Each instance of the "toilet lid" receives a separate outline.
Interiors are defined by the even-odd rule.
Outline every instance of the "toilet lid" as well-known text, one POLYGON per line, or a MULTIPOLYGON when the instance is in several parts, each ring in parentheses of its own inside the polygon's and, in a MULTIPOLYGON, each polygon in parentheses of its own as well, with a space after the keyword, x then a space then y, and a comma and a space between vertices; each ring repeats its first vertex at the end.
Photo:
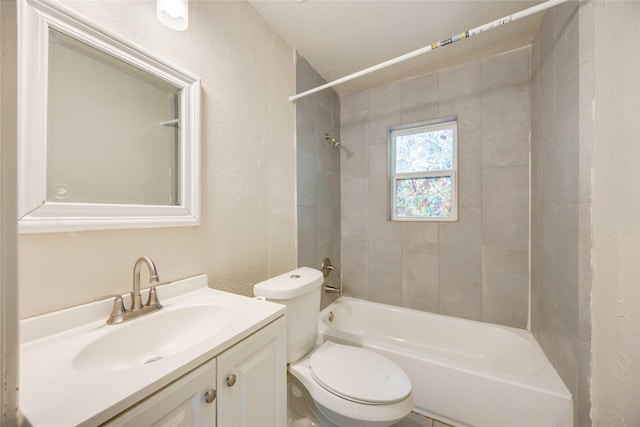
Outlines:
POLYGON ((313 377, 319 384, 329 391, 343 398, 360 403, 371 404, 387 404, 399 402, 407 397, 411 391, 411 383, 404 371, 396 364, 387 358, 366 349, 337 344, 332 342, 326 342, 312 353, 309 360, 313 377))

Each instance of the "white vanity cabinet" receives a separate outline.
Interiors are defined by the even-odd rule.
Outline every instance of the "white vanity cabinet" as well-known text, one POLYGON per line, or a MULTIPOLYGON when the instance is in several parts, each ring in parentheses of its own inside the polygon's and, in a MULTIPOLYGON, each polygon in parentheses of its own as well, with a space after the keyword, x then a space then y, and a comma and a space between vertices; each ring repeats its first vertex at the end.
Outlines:
POLYGON ((185 427, 189 426, 193 427, 216 426, 216 400, 215 396, 216 368, 216 360, 212 359, 144 400, 108 422, 103 426, 116 427, 124 426, 185 427))
POLYGON ((227 426, 231 427, 272 426, 281 426, 286 424, 286 327, 284 316, 276 320, 182 377, 106 423, 105 426, 114 427, 124 426, 139 427, 149 426, 160 427, 200 427, 227 426))
POLYGON ((287 422, 286 413, 286 327, 284 316, 273 323, 222 353, 217 357, 218 426, 223 427, 285 426, 287 422))
POLYGON ((159 287, 158 293, 163 309, 117 325, 105 324, 113 308, 113 300, 104 300, 21 320, 20 373, 21 409, 27 424, 37 427, 60 426, 216 426, 286 426, 286 339, 285 306, 209 288, 206 275, 199 275, 159 287))

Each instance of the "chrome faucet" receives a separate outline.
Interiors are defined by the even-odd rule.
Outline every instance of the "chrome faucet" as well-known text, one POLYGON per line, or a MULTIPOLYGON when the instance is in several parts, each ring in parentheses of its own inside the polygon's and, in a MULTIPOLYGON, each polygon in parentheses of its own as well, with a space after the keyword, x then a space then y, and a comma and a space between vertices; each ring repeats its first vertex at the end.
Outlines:
POLYGON ((158 299, 156 288, 159 285, 164 284, 159 281, 158 273, 155 264, 149 257, 143 256, 136 261, 133 272, 133 290, 131 293, 131 306, 129 310, 125 309, 122 297, 121 295, 113 295, 97 298, 98 300, 115 297, 114 305, 112 312, 106 323, 110 325, 122 323, 129 320, 163 308, 158 299), (147 266, 150 275, 149 279, 150 287, 147 303, 143 305, 141 300, 140 279, 140 271, 143 264, 147 266))
MULTIPOLYGON (((132 303, 130 311, 137 311, 145 309, 141 301, 140 286, 140 272, 142 264, 146 264, 149 271, 149 283, 152 284, 149 297, 149 301, 147 303, 147 307, 151 301, 151 290, 155 295, 155 287, 159 282, 158 272, 154 262, 148 256, 143 256, 138 259, 134 265, 133 276, 133 282, 132 303)), ((156 297, 156 304, 159 304, 156 297)))

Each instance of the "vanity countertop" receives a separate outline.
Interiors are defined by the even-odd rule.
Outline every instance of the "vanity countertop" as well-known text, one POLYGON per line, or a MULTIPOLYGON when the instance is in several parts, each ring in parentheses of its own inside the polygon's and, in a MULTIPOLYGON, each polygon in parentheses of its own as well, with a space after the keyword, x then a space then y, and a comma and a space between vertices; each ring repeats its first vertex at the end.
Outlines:
POLYGON ((97 425, 107 421, 157 390, 167 385, 283 315, 286 309, 281 305, 208 288, 206 274, 174 282, 158 288, 158 296, 164 307, 160 311, 117 325, 105 325, 113 304, 113 299, 95 302, 27 319, 20 322, 21 341, 20 352, 20 407, 28 423, 36 427, 59 425, 97 425), (155 348, 161 348, 159 357, 149 357, 153 354, 141 354, 139 360, 132 356, 145 351, 130 347, 140 345, 140 339, 120 344, 113 340, 131 331, 144 329, 149 325, 168 325, 157 330, 144 330, 146 342, 162 341, 155 348), (178 329, 182 326, 174 320, 183 314, 196 317, 197 324, 178 329), (171 333, 171 328, 176 338, 163 342, 163 334, 171 333), (151 316, 163 315, 164 323, 157 323, 151 316), (111 351, 103 351, 103 343, 114 344, 111 351), (216 314, 213 318, 205 316, 212 307, 216 314))

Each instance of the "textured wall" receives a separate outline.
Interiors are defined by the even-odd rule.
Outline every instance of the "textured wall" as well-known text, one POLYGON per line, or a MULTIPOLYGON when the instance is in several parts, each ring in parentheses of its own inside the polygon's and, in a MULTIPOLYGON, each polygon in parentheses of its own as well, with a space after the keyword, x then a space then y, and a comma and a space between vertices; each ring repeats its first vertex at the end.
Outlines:
POLYGON ((593 99, 593 43, 592 4, 584 1, 579 8, 577 2, 570 2, 547 11, 532 46, 532 231, 531 330, 574 397, 575 424, 581 426, 590 426, 591 315, 590 311, 591 295, 591 168, 593 145, 592 103, 593 99))
POLYGON ((593 378, 594 406, 594 426, 640 426, 640 190, 640 48, 640 3, 636 1, 599 1, 593 3, 595 40, 594 52, 595 128, 593 223, 594 276, 593 285, 593 321, 594 355, 593 378))
MULTIPOLYGON (((296 101, 297 169, 297 208, 298 230, 298 266, 304 266, 320 269, 323 259, 328 256, 336 268, 341 269, 340 240, 340 150, 335 148, 324 138, 325 132, 340 141, 340 101, 334 89, 328 89, 296 101)), ((296 79, 297 93, 322 85, 326 82, 310 65, 304 58, 298 55, 296 62, 296 79)), ((332 272, 327 279, 328 284, 338 287, 340 278, 338 274, 332 272)), ((323 307, 329 298, 323 292, 323 307)))
POLYGON ((529 207, 530 51, 528 47, 441 71, 350 94, 341 98, 341 134, 344 146, 341 154, 343 282, 348 295, 422 310, 523 328, 527 326, 529 282, 528 267, 529 207), (392 222, 387 219, 387 130, 389 126, 433 119, 452 115, 458 115, 459 145, 459 221, 453 223, 421 222, 392 222))
POLYGON ((156 1, 64 1, 67 5, 114 32, 202 78, 202 223, 199 227, 187 228, 60 233, 20 236, 20 310, 23 317, 87 302, 99 296, 130 291, 133 264, 138 256, 147 255, 156 260, 162 280, 171 280, 207 272, 211 287, 251 295, 253 283, 294 268, 296 261, 295 236, 295 107, 287 98, 295 91, 293 52, 246 2, 189 1, 190 15, 189 29, 183 32, 173 31, 161 25, 156 18, 156 1))

